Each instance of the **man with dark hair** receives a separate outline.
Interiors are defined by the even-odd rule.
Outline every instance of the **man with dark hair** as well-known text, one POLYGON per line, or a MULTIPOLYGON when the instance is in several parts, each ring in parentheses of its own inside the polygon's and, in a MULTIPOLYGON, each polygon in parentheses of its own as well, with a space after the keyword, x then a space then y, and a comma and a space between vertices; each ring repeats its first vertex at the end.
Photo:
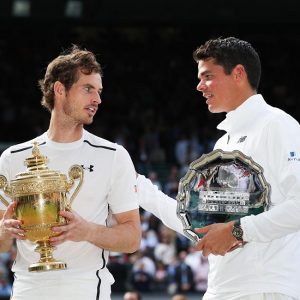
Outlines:
MULTIPOLYGON (((235 221, 214 224, 198 229, 198 233, 204 235, 196 247, 209 257, 210 269, 208 279, 208 288, 203 300, 283 300, 300 299, 300 262, 298 254, 300 247, 300 127, 298 122, 285 112, 267 104, 262 96, 257 91, 261 74, 261 66, 259 56, 250 43, 233 37, 209 40, 194 52, 194 57, 198 65, 198 77, 200 81, 196 89, 204 95, 210 112, 214 113, 227 112, 225 119, 217 128, 226 132, 216 143, 215 148, 227 151, 238 150, 250 157, 264 169, 264 175, 272 190, 270 209, 257 215, 249 215, 235 221), (241 246, 234 250, 237 245, 241 246)), ((170 227, 181 232, 182 227, 176 216, 176 203, 152 186, 150 182, 142 176, 138 176, 139 201, 143 208, 154 213, 170 227)))
MULTIPOLYGON (((75 164, 82 165, 85 170, 84 182, 72 205, 72 210, 59 212, 68 221, 65 225, 53 227, 53 231, 60 234, 50 239, 51 245, 56 246, 55 256, 68 263, 68 269, 57 272, 45 272, 37 274, 28 272, 28 266, 38 260, 38 254, 34 252, 35 245, 26 239, 26 232, 20 228, 21 222, 13 217, 15 203, 10 204, 6 211, 1 203, 0 238, 1 250, 5 251, 12 243, 13 239, 17 239, 17 257, 12 269, 15 275, 12 300, 33 300, 37 299, 52 300, 110 299, 111 287, 114 279, 106 267, 109 251, 127 252, 132 253, 138 249, 141 235, 136 187, 135 171, 131 160, 126 150, 121 146, 98 137, 85 130, 84 125, 91 124, 101 102, 102 82, 100 66, 92 52, 74 46, 71 50, 57 57, 48 66, 44 79, 39 82, 43 95, 42 104, 50 111, 51 117, 48 131, 34 139, 39 145, 41 153, 49 158, 49 168, 67 174, 70 166, 75 164), (108 227, 107 222, 112 214, 117 224, 108 227)), ((6 176, 9 181, 22 171, 25 159, 31 156, 33 141, 9 147, 2 155, 0 161, 0 173, 6 176)))

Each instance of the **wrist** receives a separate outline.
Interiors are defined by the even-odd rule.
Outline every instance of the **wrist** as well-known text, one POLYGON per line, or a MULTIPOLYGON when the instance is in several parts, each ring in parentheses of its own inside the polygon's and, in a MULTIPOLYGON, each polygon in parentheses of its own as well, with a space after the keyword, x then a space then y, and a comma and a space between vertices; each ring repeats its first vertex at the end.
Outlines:
POLYGON ((244 236, 243 230, 241 226, 241 224, 240 219, 233 221, 232 233, 233 237, 238 241, 241 242, 243 242, 243 234, 244 236))

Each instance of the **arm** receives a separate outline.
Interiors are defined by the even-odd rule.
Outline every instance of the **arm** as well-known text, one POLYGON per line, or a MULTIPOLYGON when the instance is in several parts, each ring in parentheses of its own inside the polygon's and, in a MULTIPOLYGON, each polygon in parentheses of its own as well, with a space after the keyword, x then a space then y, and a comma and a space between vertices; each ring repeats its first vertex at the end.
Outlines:
POLYGON ((270 210, 255 216, 248 216, 241 219, 242 229, 243 227, 245 241, 268 242, 275 239, 280 238, 294 232, 300 230, 300 151, 300 126, 293 118, 275 119, 269 125, 267 135, 266 164, 264 165, 265 171, 269 171, 267 180, 270 180, 272 192, 271 195, 272 206, 270 210), (295 156, 291 156, 290 152, 294 152, 295 156))
MULTIPOLYGON (((300 230, 300 197, 300 157, 298 152, 291 158, 289 152, 300 148, 300 126, 296 121, 290 118, 278 119, 272 121, 265 129, 266 133, 264 137, 266 144, 263 148, 264 149, 263 164, 267 180, 271 184, 272 192, 271 197, 272 205, 271 209, 258 215, 252 215, 241 218, 241 226, 244 232, 243 239, 246 242, 269 242, 300 230)), ((232 235, 233 221, 226 224, 222 223, 210 225, 196 231, 206 235, 197 245, 197 249, 203 250, 206 255, 210 253, 223 255, 234 247, 237 242, 232 235)))
POLYGON ((177 216, 177 201, 171 198, 159 190, 150 180, 146 178, 142 175, 138 175, 137 182, 138 193, 138 197, 139 205, 145 210, 150 212, 158 218, 168 227, 178 232, 179 233, 183 234, 183 226, 180 220, 177 216))
POLYGON ((109 208, 118 224, 109 227, 102 225, 105 220, 99 220, 99 224, 93 223, 88 220, 83 219, 79 214, 74 211, 69 211, 61 212, 61 215, 68 219, 68 224, 63 226, 53 227, 53 230, 62 234, 49 240, 54 246, 67 240, 76 241, 86 241, 106 250, 128 252, 134 252, 139 248, 141 237, 140 221, 139 216, 137 197, 135 189, 136 181, 135 171, 131 160, 128 153, 124 148, 119 146, 116 153, 112 167, 112 172, 110 178, 110 186, 106 197, 109 208))

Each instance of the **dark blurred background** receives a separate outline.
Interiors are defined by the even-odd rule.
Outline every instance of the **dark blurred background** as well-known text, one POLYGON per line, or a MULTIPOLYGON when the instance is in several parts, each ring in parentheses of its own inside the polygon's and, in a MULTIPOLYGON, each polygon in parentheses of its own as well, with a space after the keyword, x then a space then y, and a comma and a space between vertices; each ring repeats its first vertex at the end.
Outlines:
MULTIPOLYGON (((44 132, 48 127, 49 113, 40 106, 41 93, 36 82, 43 77, 47 64, 62 51, 74 44, 78 44, 96 53, 104 71, 102 103, 93 124, 86 129, 97 135, 124 145, 131 155, 138 172, 148 176, 166 193, 173 197, 177 194, 178 180, 185 174, 187 166, 191 161, 210 151, 220 134, 215 128, 225 115, 208 113, 205 102, 200 93, 196 91, 197 79, 197 66, 192 57, 192 52, 209 38, 233 36, 250 41, 261 57, 263 72, 259 90, 269 104, 282 108, 299 120, 300 116, 298 105, 298 79, 300 44, 299 0, 278 1, 264 0, 227 1, 171 0, 0 0, 0 152, 10 145, 30 139, 44 132)), ((180 289, 180 279, 176 274, 176 268, 184 261, 189 262, 194 281, 186 292, 204 292, 206 266, 200 255, 193 252, 188 241, 162 226, 159 220, 142 210, 143 238, 140 251, 128 257, 117 253, 112 255, 111 270, 117 277, 124 273, 126 279, 122 285, 118 278, 113 290, 122 293, 129 288, 137 288, 143 292, 160 291, 169 295, 180 289), (136 282, 140 277, 135 275, 135 270, 145 275, 146 285, 136 282), (204 264, 202 276, 197 271, 204 264)), ((2 254, 0 260, 0 287, 5 295, 11 283, 11 275, 7 269, 14 257, 14 250, 8 254, 2 254)))

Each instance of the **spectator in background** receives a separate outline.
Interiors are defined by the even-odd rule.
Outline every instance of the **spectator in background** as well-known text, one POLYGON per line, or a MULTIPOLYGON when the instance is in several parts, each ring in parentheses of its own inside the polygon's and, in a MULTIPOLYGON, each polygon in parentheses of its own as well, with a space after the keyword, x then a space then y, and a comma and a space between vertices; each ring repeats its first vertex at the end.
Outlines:
POLYGON ((172 295, 172 294, 176 293, 177 289, 176 274, 176 268, 179 264, 179 262, 177 256, 178 255, 174 256, 171 263, 170 263, 166 266, 167 274, 167 290, 168 294, 172 295))
POLYGON ((202 294, 204 294, 205 293, 207 289, 207 285, 209 268, 208 258, 204 256, 201 254, 198 260, 198 263, 197 263, 192 267, 195 287, 194 286, 195 291, 199 292, 202 294))
POLYGON ((157 186, 159 190, 162 190, 162 186, 159 180, 158 181, 158 176, 157 172, 156 172, 152 170, 152 172, 151 170, 148 174, 148 177, 151 181, 153 184, 157 186))
POLYGON ((175 278, 177 286, 177 291, 187 293, 193 291, 194 286, 194 282, 193 273, 191 268, 185 261, 187 253, 185 251, 181 251, 179 254, 179 263, 175 270, 175 278))
POLYGON ((142 298, 141 294, 137 291, 127 291, 124 295, 123 300, 142 300, 142 298))
POLYGON ((164 192, 169 196, 172 198, 176 198, 178 190, 178 182, 180 178, 179 175, 179 169, 177 165, 173 165, 172 167, 171 165, 170 173, 166 183, 165 182, 164 192))
POLYGON ((158 260, 159 261, 156 261, 156 270, 153 283, 154 283, 153 290, 158 291, 165 291, 167 286, 168 276, 166 266, 164 263, 158 260))
POLYGON ((12 286, 9 282, 8 277, 7 279, 7 274, 8 270, 7 269, 4 265, 0 265, 0 300, 9 300, 12 288, 12 286))
POLYGON ((145 269, 145 266, 143 262, 142 261, 138 261, 131 275, 131 283, 134 288, 135 289, 142 292, 149 292, 151 289, 153 280, 153 276, 145 269))
POLYGON ((156 260, 161 261, 163 264, 167 265, 171 262, 173 258, 176 253, 175 242, 175 235, 174 231, 170 230, 169 228, 162 224, 160 228, 160 232, 159 234, 160 240, 158 244, 156 246, 154 250, 154 256, 156 260))
POLYGON ((172 296, 171 300, 188 300, 188 298, 186 298, 186 296, 182 294, 176 294, 172 296))

